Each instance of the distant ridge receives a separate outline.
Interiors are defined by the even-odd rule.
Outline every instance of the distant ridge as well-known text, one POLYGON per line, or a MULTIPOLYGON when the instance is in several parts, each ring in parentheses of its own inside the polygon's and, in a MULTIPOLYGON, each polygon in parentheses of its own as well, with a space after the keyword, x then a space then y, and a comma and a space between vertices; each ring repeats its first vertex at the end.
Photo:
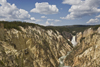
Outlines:
POLYGON ((0 23, 3 23, 4 24, 4 28, 10 29, 14 28, 20 30, 18 26, 27 27, 28 26, 32 26, 33 27, 38 26, 46 30, 50 30, 50 29, 54 31, 56 30, 60 32, 66 31, 72 33, 72 31, 75 31, 77 33, 78 32, 82 32, 86 29, 90 28, 90 27, 94 29, 94 30, 98 28, 100 25, 72 25, 58 26, 43 26, 38 24, 25 22, 17 21, 10 21, 12 22, 8 21, 0 21, 0 23))

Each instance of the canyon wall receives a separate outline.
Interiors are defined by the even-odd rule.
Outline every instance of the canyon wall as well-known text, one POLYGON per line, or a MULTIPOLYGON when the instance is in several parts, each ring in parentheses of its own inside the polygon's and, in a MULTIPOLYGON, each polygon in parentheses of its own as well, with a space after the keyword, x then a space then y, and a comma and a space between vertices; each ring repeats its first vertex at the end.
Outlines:
POLYGON ((96 30, 92 30, 94 29, 90 28, 84 31, 83 33, 81 32, 76 35, 77 36, 77 40, 78 44, 73 50, 71 54, 67 57, 65 61, 65 65, 68 65, 74 67, 100 67, 100 27, 96 30))
POLYGON ((33 26, 29 26, 25 28, 21 26, 19 26, 21 30, 20 32, 19 30, 12 28, 14 29, 9 29, 9 30, 2 27, 0 29, 0 67, 58 67, 59 63, 59 57, 63 56, 67 54, 67 50, 68 51, 72 50, 72 48, 65 37, 64 37, 57 31, 55 32, 51 30, 45 30, 38 26, 32 27, 33 26))

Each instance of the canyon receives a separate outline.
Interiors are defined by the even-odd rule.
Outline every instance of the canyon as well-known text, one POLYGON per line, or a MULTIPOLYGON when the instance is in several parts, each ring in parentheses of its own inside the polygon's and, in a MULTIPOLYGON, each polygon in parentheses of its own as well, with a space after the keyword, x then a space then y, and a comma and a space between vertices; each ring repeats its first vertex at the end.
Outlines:
POLYGON ((100 27, 99 27, 95 30, 94 30, 91 28, 85 29, 84 31, 80 32, 76 32, 76 33, 74 36, 71 32, 67 31, 60 32, 57 30, 48 29, 48 30, 43 29, 41 26, 37 26, 37 25, 33 27, 34 26, 28 25, 27 27, 19 26, 20 30, 13 28, 9 29, 5 28, 4 23, 0 24, 0 67, 58 67, 69 67, 67 66, 74 67, 100 67, 100 57, 99 59, 100 53, 100 27), (62 63, 62 65, 60 66, 60 63, 62 63), (61 61, 63 62, 60 62, 61 61))

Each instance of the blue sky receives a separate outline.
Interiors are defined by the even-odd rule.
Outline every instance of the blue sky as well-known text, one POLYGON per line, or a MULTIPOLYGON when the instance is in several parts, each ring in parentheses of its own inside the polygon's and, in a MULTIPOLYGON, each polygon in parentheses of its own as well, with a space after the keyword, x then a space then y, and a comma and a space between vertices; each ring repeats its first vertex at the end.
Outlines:
POLYGON ((55 26, 70 25, 91 25, 100 24, 100 0, 0 0, 0 20, 11 21, 24 21, 32 23, 34 23, 46 26, 51 25, 55 26))

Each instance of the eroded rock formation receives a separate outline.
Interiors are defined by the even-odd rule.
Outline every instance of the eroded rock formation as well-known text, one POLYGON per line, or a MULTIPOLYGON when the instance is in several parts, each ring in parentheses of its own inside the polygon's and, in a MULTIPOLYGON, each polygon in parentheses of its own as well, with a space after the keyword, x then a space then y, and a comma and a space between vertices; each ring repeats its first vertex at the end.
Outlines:
POLYGON ((69 65, 73 67, 100 67, 100 32, 99 34, 100 29, 99 28, 96 30, 92 30, 94 29, 90 28, 86 30, 82 33, 84 34, 80 33, 76 36, 78 36, 77 41, 79 42, 80 41, 79 45, 73 49, 73 52, 66 58, 65 65, 69 65), (82 36, 79 36, 80 35, 82 36))
POLYGON ((64 31, 65 32, 58 32, 57 30, 55 31, 49 29, 49 30, 42 29, 41 27, 37 26, 33 27, 31 26, 25 27, 19 26, 21 30, 20 31, 16 29, 12 28, 13 29, 5 29, 1 23, 0 32, 0 67, 58 67, 59 65, 59 58, 62 57, 66 56, 68 51, 73 51, 64 59, 64 66, 79 67, 100 67, 100 28, 99 28, 96 30, 94 30, 91 28, 88 29, 83 32, 80 32, 76 34, 76 36, 77 46, 73 48, 71 41, 72 37, 72 34, 64 31))
POLYGON ((20 26, 21 30, 21 31, 14 29, 7 30, 7 29, 2 30, 2 28, 0 28, 0 33, 1 31, 0 37, 2 36, 5 38, 0 38, 0 67, 58 67, 59 63, 59 57, 63 56, 67 54, 67 51, 69 51, 73 48, 67 43, 67 41, 57 30, 56 33, 51 30, 47 30, 47 31, 37 26, 33 28, 34 27, 29 26, 25 28, 20 26))

